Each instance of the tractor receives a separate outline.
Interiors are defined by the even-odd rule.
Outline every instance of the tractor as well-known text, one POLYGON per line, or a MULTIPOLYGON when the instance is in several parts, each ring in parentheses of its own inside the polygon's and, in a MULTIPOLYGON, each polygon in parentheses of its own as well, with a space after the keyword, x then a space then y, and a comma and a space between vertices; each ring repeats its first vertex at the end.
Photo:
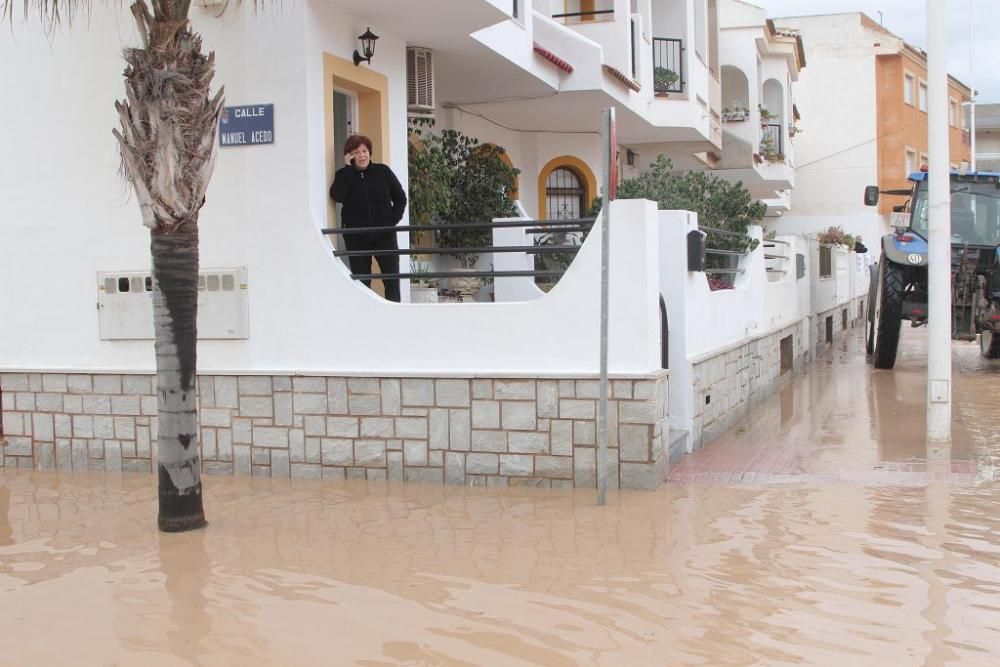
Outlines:
MULTIPOLYGON (((950 173, 951 230, 952 340, 979 341, 983 356, 992 359, 1000 358, 1000 173, 950 173)), ((871 269, 866 346, 876 368, 891 369, 895 364, 902 320, 909 320, 913 328, 925 325, 928 319, 928 234, 929 222, 928 173, 921 171, 910 175, 911 188, 880 191, 876 185, 865 188, 865 205, 876 206, 880 194, 909 198, 903 204, 894 206, 890 221, 895 231, 882 237, 882 257, 871 269)))

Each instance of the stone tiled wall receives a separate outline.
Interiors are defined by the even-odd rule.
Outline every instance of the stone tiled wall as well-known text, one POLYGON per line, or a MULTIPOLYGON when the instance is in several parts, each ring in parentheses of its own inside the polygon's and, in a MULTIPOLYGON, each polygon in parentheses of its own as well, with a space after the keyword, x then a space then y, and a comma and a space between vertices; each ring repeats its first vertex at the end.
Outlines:
POLYGON ((867 312, 858 309, 867 308, 867 295, 852 300, 847 303, 825 312, 817 314, 813 319, 813 348, 816 355, 822 352, 830 345, 826 341, 826 317, 832 317, 833 325, 833 338, 835 342, 845 331, 842 312, 846 309, 848 320, 848 329, 865 322, 864 317, 859 316, 859 312, 866 316, 867 312))
MULTIPOLYGON (((794 325, 694 365, 694 410, 692 441, 694 449, 700 448, 731 428, 748 413, 754 402, 770 395, 781 383, 780 342, 785 336, 793 335, 793 369, 797 371, 806 360, 806 350, 801 339, 799 325, 794 325)), ((818 354, 827 349, 826 337, 826 316, 833 316, 833 334, 835 341, 844 334, 842 310, 847 309, 849 329, 865 322, 860 306, 867 307, 867 297, 860 297, 829 311, 813 316, 811 326, 812 352, 818 354)))
POLYGON ((694 365, 694 391, 693 448, 698 449, 728 430, 748 413, 753 402, 769 395, 778 387, 781 374, 780 341, 791 334, 793 341, 793 369, 797 371, 805 360, 799 325, 794 325, 738 347, 694 365))
MULTIPOLYGON (((198 385, 203 467, 206 473, 300 478, 381 479, 457 484, 523 484, 539 486, 594 486, 596 477, 596 415, 599 385, 596 380, 317 377, 289 376, 200 376, 198 385)), ((24 374, 0 373, 6 443, 0 450, 0 459, 6 467, 150 471, 155 457, 156 403, 150 375, 24 374)), ((666 373, 646 379, 613 379, 609 407, 609 479, 612 486, 653 489, 666 478, 666 373)))

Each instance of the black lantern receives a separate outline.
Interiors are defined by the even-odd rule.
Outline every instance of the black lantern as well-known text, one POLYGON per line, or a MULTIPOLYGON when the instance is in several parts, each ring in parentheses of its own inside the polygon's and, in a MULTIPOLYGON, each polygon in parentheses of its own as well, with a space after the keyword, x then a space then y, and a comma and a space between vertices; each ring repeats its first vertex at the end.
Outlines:
POLYGON ((355 49, 353 56, 354 63, 357 67, 363 61, 370 63, 374 53, 375 41, 380 38, 371 31, 369 26, 363 34, 358 36, 362 44, 363 56, 355 49))

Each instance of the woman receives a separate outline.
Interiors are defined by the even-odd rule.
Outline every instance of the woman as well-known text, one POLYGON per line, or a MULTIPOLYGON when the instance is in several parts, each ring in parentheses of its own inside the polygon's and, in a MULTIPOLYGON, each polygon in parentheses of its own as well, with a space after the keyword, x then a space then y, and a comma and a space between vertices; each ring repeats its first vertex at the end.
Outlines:
MULTIPOLYGON (((407 201, 405 192, 389 166, 371 161, 372 144, 368 136, 352 135, 345 143, 344 149, 346 166, 338 170, 330 190, 330 196, 335 202, 342 203, 342 224, 344 228, 385 227, 386 231, 366 232, 343 235, 346 248, 353 251, 368 251, 364 254, 348 256, 352 274, 370 274, 372 257, 377 260, 381 274, 395 274, 399 272, 399 254, 379 253, 388 250, 397 250, 396 233, 391 229, 401 220, 407 201)), ((400 302, 399 279, 384 279, 385 297, 388 301, 400 302)), ((370 280, 364 279, 364 284, 370 287, 370 280)))

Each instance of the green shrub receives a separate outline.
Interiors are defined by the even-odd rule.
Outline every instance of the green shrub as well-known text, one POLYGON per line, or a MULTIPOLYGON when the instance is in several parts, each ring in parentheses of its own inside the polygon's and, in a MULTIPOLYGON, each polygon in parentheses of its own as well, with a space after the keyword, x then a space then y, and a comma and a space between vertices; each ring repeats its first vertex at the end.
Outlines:
MULTIPOLYGON (((464 224, 488 222, 497 217, 510 217, 516 214, 516 207, 510 198, 519 171, 505 163, 500 156, 505 152, 496 146, 480 144, 478 140, 455 130, 445 130, 438 134, 429 131, 434 122, 426 119, 412 119, 409 132, 423 145, 418 146, 411 142, 409 148, 409 180, 410 218, 417 224, 464 224)), ((438 245, 443 248, 480 248, 492 245, 491 229, 434 230, 438 245)), ((454 253, 464 267, 473 267, 478 256, 474 253, 454 253)))

